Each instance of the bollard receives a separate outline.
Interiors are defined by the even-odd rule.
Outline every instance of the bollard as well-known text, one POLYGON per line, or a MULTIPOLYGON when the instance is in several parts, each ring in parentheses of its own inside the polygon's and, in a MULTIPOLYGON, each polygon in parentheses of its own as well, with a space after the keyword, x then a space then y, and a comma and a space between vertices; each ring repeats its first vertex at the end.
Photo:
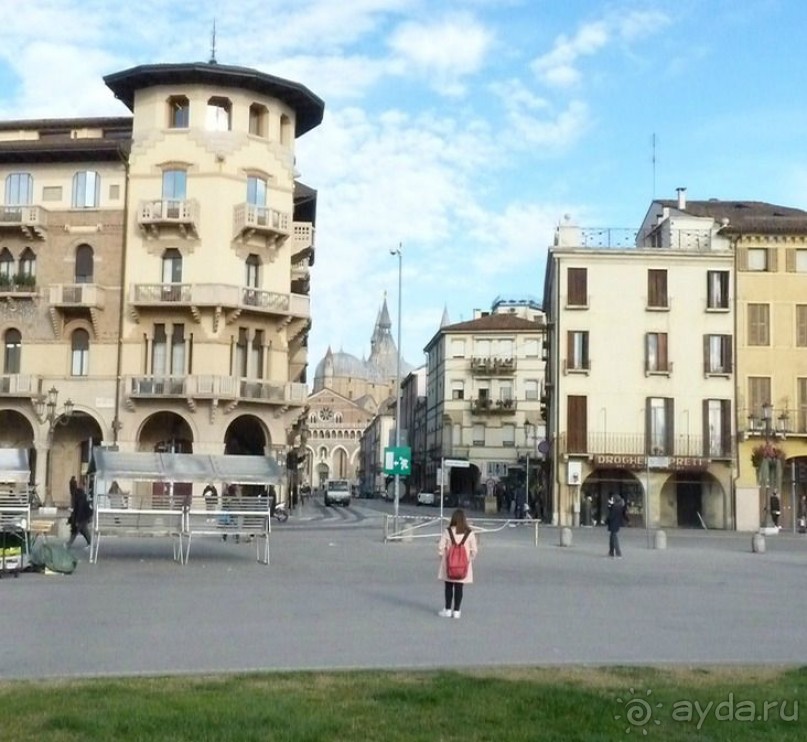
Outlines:
POLYGON ((657 550, 665 550, 667 547, 667 541, 666 534, 663 530, 659 530, 655 532, 654 541, 654 548, 657 550))
POLYGON ((752 553, 765 553, 766 549, 766 545, 765 536, 761 533, 755 533, 752 538, 752 553))
POLYGON ((572 532, 571 528, 567 527, 560 528, 560 546, 565 547, 570 547, 572 544, 572 532))

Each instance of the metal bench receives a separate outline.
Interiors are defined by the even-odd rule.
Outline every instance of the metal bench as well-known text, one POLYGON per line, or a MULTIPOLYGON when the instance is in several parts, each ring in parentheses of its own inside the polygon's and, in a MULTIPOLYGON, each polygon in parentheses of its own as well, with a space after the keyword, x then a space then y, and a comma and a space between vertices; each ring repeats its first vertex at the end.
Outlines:
POLYGON ((187 563, 193 536, 207 536, 247 538, 254 537, 256 544, 256 560, 269 565, 269 535, 271 531, 270 499, 266 497, 242 496, 222 496, 214 503, 199 496, 192 499, 185 511, 183 530, 185 549, 182 561, 187 563))

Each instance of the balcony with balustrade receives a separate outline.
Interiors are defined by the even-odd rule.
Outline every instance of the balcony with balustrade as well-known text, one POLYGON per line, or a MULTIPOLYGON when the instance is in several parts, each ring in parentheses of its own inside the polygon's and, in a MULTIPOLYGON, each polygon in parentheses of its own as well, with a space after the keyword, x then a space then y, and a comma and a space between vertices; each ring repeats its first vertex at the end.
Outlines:
POLYGON ((660 442, 651 446, 643 433, 609 433, 595 432, 582 436, 571 433, 563 433, 558 436, 557 452, 562 455, 597 455, 671 457, 722 459, 732 459, 734 440, 722 440, 706 441, 703 436, 685 434, 673 436, 673 440, 667 443, 660 442))
POLYGON ((513 357, 473 357, 470 361, 471 372, 475 375, 480 376, 510 376, 514 374, 516 370, 516 359, 513 357))
POLYGON ((308 222, 293 222, 292 249, 292 263, 298 262, 305 259, 307 264, 313 262, 312 258, 315 248, 315 228, 313 224, 308 222))
POLYGON ((0 397, 7 398, 33 399, 39 395, 41 383, 41 377, 35 375, 21 374, 4 374, 0 376, 0 397))
POLYGON ((0 206, 0 234, 4 235, 8 234, 21 233, 26 239, 44 239, 47 233, 48 219, 48 211, 40 206, 22 205, 18 206, 0 206))
POLYGON ((255 237, 265 238, 267 245, 277 245, 290 236, 292 222, 289 214, 273 208, 244 203, 234 206, 234 233, 236 238, 247 243, 255 237))
POLYGON ((178 234, 186 238, 190 236, 198 237, 199 217, 199 203, 194 199, 157 199, 139 202, 137 214, 137 222, 142 232, 149 238, 155 238, 163 234, 173 235, 178 234))
POLYGON ((510 398, 495 400, 485 397, 481 397, 471 401, 471 413, 474 415, 485 416, 489 415, 498 416, 515 414, 517 406, 516 401, 510 398))

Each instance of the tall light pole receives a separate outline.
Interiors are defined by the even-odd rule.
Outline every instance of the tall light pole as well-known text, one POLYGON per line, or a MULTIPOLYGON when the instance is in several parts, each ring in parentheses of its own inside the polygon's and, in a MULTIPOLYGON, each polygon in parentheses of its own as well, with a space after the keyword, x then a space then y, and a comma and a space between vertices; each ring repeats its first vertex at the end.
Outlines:
MULTIPOLYGON (((400 439, 401 395, 400 383, 401 365, 401 343, 402 283, 402 246, 400 242, 398 248, 390 250, 390 254, 398 257, 398 297, 397 320, 397 354, 396 377, 396 402, 395 445, 396 449, 400 447, 401 443, 400 439)), ((400 474, 396 472, 394 482, 394 508, 395 526, 397 530, 397 522, 399 514, 399 500, 400 474)))

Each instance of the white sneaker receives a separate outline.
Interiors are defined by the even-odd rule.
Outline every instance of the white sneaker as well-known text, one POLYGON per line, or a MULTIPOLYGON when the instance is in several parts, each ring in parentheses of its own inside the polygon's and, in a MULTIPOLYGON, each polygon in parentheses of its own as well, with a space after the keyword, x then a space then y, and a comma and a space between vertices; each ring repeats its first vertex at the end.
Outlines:
POLYGON ((461 612, 458 610, 452 612, 452 614, 453 618, 458 619, 461 617, 461 612))
POLYGON ((438 616, 443 617, 451 617, 453 612, 449 609, 442 609, 438 612, 438 616))

